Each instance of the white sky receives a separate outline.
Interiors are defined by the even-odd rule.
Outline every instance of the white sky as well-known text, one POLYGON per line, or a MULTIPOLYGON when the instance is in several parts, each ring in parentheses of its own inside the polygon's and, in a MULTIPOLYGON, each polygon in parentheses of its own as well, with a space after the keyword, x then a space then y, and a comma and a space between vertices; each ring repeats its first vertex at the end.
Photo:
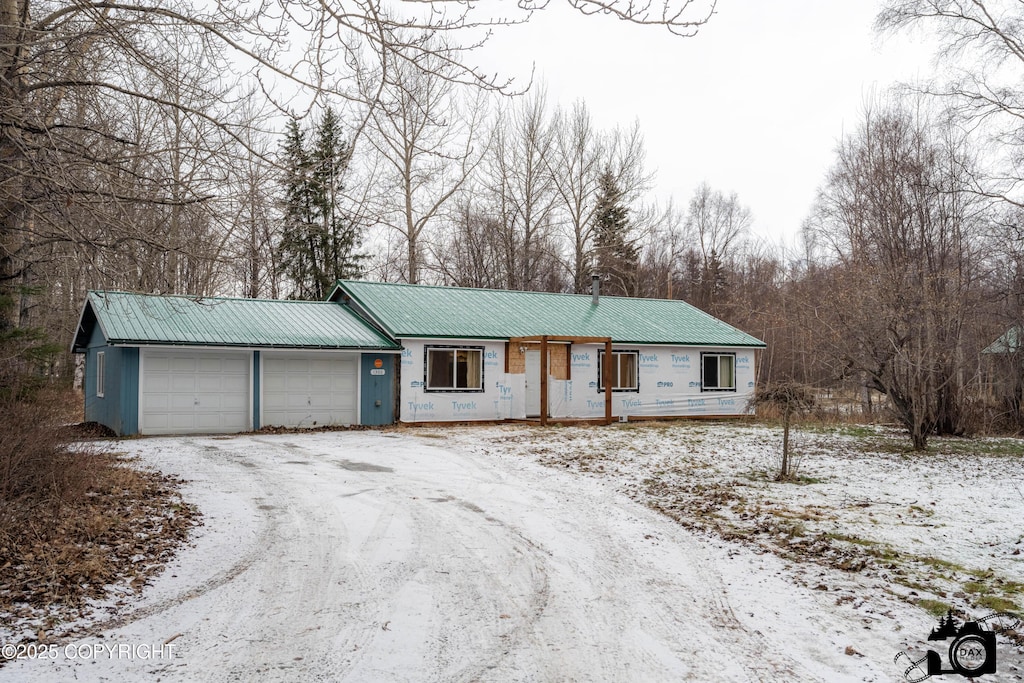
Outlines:
POLYGON ((717 190, 734 191, 754 215, 754 234, 791 245, 831 162, 840 136, 855 129, 865 100, 895 83, 927 77, 932 69, 930 50, 918 41, 900 37, 877 38, 871 27, 879 3, 871 0, 778 0, 719 0, 717 13, 695 38, 681 38, 657 27, 639 27, 606 17, 583 17, 556 1, 525 25, 500 30, 481 57, 486 70, 528 77, 531 63, 536 65, 537 80, 547 83, 550 104, 570 105, 576 98, 585 100, 598 126, 609 128, 639 120, 645 136, 649 168, 657 172, 656 196, 663 205, 670 197, 684 210, 696 186, 704 180, 717 190))

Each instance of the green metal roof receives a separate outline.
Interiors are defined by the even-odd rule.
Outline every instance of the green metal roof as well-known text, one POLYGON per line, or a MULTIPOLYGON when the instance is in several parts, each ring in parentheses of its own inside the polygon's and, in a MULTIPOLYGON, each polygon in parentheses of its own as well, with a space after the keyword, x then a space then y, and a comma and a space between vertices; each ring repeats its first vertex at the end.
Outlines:
POLYGON ((983 354, 1013 354, 1018 352, 1021 347, 1020 340, 1021 332, 1021 328, 1016 325, 1010 328, 1001 336, 993 342, 982 351, 983 354))
POLYGON ((344 349, 396 349, 401 348, 345 307, 331 302, 146 295, 120 292, 89 291, 73 348, 79 350, 86 346, 92 319, 98 323, 109 344, 140 344, 344 349))
POLYGON ((392 337, 499 339, 542 335, 592 337, 610 337, 616 343, 764 347, 763 342, 682 301, 601 296, 596 306, 589 295, 560 294, 381 283, 347 280, 339 282, 330 298, 339 302, 350 299, 356 310, 373 319, 392 337))

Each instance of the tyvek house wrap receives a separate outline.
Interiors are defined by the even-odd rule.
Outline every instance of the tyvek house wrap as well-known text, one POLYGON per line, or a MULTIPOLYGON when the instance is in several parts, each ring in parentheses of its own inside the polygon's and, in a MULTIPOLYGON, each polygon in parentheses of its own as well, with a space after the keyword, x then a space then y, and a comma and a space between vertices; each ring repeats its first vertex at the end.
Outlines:
MULTIPOLYGON (((407 340, 402 351, 400 420, 404 422, 463 421, 521 419, 526 417, 526 374, 505 372, 505 342, 474 340, 407 340), (482 389, 475 391, 428 391, 425 385, 424 347, 438 345, 484 348, 482 389)), ((755 382, 753 349, 616 345, 615 350, 636 351, 638 355, 638 391, 612 391, 612 416, 663 416, 740 415, 748 413, 755 382), (735 391, 703 391, 701 384, 701 353, 735 353, 735 391)), ((605 414, 605 391, 599 386, 598 367, 600 346, 580 344, 570 348, 570 380, 548 379, 548 414, 553 418, 602 418, 605 414)), ((560 352, 563 347, 552 346, 560 352)))

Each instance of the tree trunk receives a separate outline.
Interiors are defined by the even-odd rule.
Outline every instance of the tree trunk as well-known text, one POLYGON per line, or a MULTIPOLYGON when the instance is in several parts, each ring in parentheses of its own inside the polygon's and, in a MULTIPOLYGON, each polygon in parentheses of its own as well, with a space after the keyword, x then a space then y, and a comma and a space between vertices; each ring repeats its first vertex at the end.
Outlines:
POLYGON ((777 481, 787 481, 790 477, 789 450, 791 415, 790 410, 785 410, 783 417, 783 445, 781 465, 779 473, 777 477, 777 481))

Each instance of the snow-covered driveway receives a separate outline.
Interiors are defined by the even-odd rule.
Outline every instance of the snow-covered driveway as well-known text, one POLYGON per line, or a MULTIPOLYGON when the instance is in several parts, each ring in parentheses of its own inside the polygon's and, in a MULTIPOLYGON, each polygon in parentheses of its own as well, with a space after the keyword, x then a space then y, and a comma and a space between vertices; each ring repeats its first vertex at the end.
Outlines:
POLYGON ((21 660, 0 669, 0 680, 323 681, 888 681, 898 674, 892 663, 898 641, 889 628, 874 628, 830 605, 832 598, 790 584, 779 559, 695 535, 590 479, 541 467, 523 458, 470 456, 444 441, 444 432, 397 430, 134 440, 116 445, 152 466, 188 479, 185 496, 203 510, 205 525, 141 598, 127 599, 85 637, 59 649, 54 660, 21 660), (164 645, 156 657, 137 647, 164 645), (99 651, 98 643, 132 649, 99 651))

